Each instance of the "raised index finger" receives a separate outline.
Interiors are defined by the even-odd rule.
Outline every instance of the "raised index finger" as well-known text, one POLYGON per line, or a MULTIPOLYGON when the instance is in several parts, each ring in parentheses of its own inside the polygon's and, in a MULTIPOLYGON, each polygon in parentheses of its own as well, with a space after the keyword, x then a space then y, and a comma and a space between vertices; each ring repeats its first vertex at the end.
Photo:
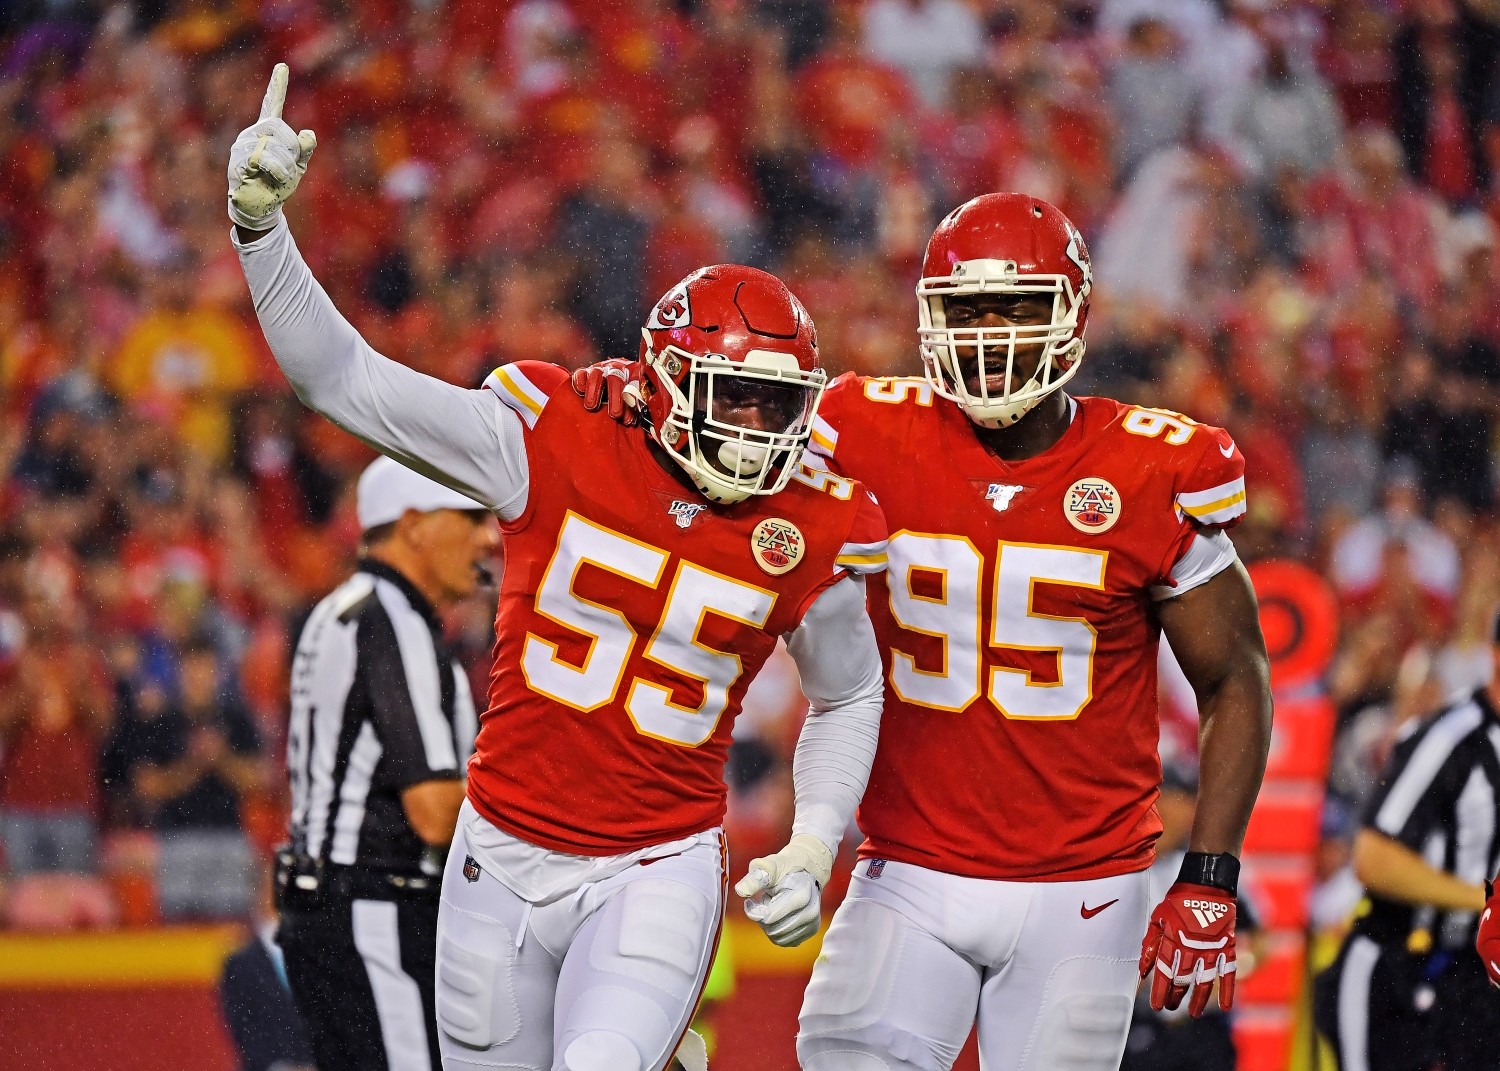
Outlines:
POLYGON ((262 121, 268 118, 281 118, 289 81, 289 68, 285 62, 275 64, 262 104, 259 117, 262 121))

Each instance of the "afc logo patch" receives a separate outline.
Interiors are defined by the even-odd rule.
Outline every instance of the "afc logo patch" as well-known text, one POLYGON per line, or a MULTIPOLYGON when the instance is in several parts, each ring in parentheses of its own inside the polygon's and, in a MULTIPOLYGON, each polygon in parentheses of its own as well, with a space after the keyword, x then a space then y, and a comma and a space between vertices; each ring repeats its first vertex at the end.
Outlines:
POLYGON ((480 868, 476 861, 470 856, 466 855, 462 870, 463 875, 468 882, 473 883, 477 882, 481 872, 480 868))
POLYGON ((1102 478, 1090 477, 1074 482, 1064 495, 1063 505, 1065 516, 1076 529, 1087 534, 1101 534, 1113 527, 1119 518, 1122 504, 1118 492, 1112 484, 1102 478))
POLYGON ((708 508, 706 504, 679 500, 673 500, 668 509, 668 513, 675 519, 676 526, 682 529, 689 528, 698 514, 704 511, 708 508))
POLYGON ((789 521, 777 518, 769 518, 758 524, 751 536, 751 551, 756 563, 766 572, 772 575, 782 575, 796 566, 805 553, 805 543, 801 531, 789 521))
POLYGON ((867 870, 867 876, 871 879, 876 879, 880 878, 886 865, 886 860, 882 859, 874 859, 870 861, 867 870))

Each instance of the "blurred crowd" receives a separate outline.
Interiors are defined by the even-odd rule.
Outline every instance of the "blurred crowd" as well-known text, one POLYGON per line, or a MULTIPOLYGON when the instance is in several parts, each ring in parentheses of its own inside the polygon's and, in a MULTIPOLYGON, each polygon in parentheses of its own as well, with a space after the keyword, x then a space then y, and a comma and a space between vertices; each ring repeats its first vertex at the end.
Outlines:
MULTIPOLYGON (((10 925, 53 926, 245 913, 255 901, 257 863, 281 828, 287 661, 302 614, 351 570, 358 541, 351 491, 369 451, 294 400, 261 339, 227 231, 224 166, 235 133, 253 120, 273 61, 292 65, 287 121, 319 133, 319 147, 288 216, 301 249, 338 306, 379 350, 422 371, 472 387, 497 364, 531 358, 573 366, 635 352, 647 306, 691 267, 731 259, 781 272, 813 313, 830 370, 916 375, 914 283, 927 234, 946 211, 979 192, 1014 188, 1056 202, 1085 232, 1097 271, 1088 350, 1078 387, 1229 427, 1247 459, 1251 515, 1235 534, 1243 558, 1301 558, 1325 575, 1342 604, 1342 641, 1327 685, 1341 713, 1318 901, 1324 919, 1349 910, 1346 840, 1398 726, 1481 681, 1487 619, 1500 597, 1495 451, 1500 401, 1500 4, 1492 0, 275 0, 13 0, 0 11, 0 810, 10 925)), ((740 860, 779 842, 790 822, 789 754, 801 713, 794 673, 783 662, 754 687, 730 765, 732 834, 740 860)), ((476 601, 451 623, 483 694, 493 608, 476 601)))

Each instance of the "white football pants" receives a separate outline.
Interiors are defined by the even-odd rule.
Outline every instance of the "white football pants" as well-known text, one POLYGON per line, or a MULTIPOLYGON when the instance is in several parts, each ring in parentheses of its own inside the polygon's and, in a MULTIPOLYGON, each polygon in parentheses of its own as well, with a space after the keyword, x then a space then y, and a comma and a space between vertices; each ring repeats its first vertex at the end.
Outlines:
POLYGON ((438 922, 436 1009, 443 1066, 450 1071, 502 1068, 515 1071, 662 1071, 691 1021, 718 941, 726 895, 722 831, 708 831, 682 853, 638 864, 547 904, 530 904, 486 872, 471 867, 466 875, 467 842, 460 822, 445 868, 438 922))
POLYGON ((1121 1061, 1137 986, 1139 953, 1151 910, 1147 872, 1076 882, 1014 882, 961 877, 891 860, 874 869, 868 860, 858 863, 850 888, 826 935, 802 1005, 797 1051, 804 1071, 949 1071, 976 1020, 981 1063, 985 1071, 1115 1071, 1121 1061))

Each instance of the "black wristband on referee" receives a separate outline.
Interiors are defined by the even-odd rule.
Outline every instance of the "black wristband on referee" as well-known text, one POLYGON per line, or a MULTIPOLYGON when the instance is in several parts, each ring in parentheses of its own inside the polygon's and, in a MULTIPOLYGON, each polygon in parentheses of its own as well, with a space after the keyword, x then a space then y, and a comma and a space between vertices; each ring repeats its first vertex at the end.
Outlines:
POLYGON ((1240 869, 1240 861, 1230 853, 1214 854, 1187 851, 1179 871, 1177 882, 1208 886, 1220 889, 1232 896, 1237 895, 1237 885, 1240 869))

